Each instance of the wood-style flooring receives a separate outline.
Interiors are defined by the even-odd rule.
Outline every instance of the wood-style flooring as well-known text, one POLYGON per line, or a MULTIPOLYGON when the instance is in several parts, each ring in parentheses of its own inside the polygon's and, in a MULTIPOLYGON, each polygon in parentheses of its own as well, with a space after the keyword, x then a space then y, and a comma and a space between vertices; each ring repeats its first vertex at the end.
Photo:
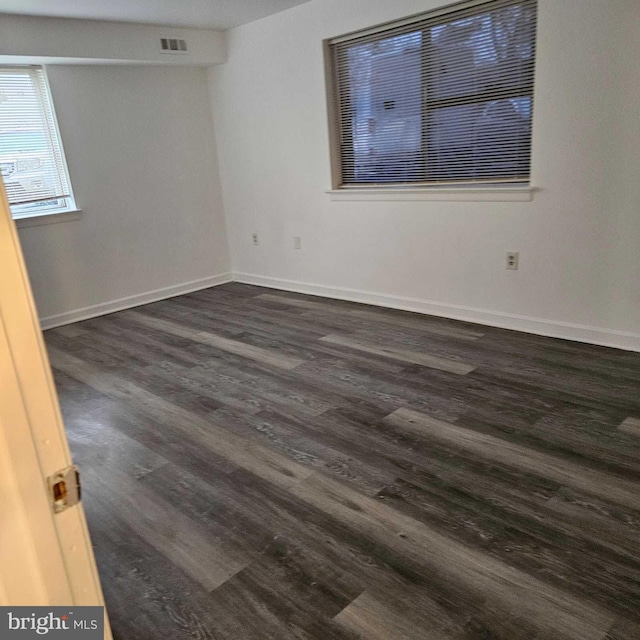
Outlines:
POLYGON ((45 335, 74 459, 81 469, 86 512, 116 640, 640 640, 640 354, 518 333, 432 317, 235 284, 229 284, 48 331, 45 335))

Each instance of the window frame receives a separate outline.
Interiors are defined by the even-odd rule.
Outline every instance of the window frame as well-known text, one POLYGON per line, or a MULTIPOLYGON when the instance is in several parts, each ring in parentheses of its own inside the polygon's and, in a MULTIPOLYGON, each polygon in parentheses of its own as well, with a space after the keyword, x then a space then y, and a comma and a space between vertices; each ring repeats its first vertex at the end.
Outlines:
MULTIPOLYGON (((353 42, 406 26, 416 25, 424 20, 447 16, 456 12, 492 4, 493 0, 466 0, 377 25, 323 40, 323 46, 329 141, 331 188, 325 191, 336 201, 371 201, 380 200, 393 201, 416 200, 455 201, 531 201, 538 188, 533 184, 534 166, 534 127, 535 71, 538 56, 534 52, 533 66, 533 82, 529 96, 532 110, 529 155, 529 174, 527 180, 505 180, 498 177, 480 180, 469 180, 357 183, 343 182, 341 133, 340 80, 333 47, 344 42, 353 42)), ((421 118, 423 130, 427 128, 428 100, 424 99, 421 118)), ((428 55, 424 41, 420 56, 423 63, 428 55)), ((428 153, 428 146, 422 141, 422 153, 428 153)), ((421 89, 424 93, 425 86, 423 77, 421 89)), ((536 29, 534 51, 538 38, 536 29)))
POLYGON ((54 198, 44 203, 42 202, 10 204, 10 210, 12 218, 20 227, 33 226, 33 224, 42 224, 77 219, 77 215, 81 212, 76 203, 75 197, 65 151, 46 66, 33 64, 0 64, 0 75, 6 70, 22 70, 29 69, 41 71, 43 77, 44 89, 46 94, 43 99, 48 100, 53 122, 53 128, 49 133, 56 137, 61 156, 61 166, 66 176, 68 187, 68 193, 67 197, 54 198))

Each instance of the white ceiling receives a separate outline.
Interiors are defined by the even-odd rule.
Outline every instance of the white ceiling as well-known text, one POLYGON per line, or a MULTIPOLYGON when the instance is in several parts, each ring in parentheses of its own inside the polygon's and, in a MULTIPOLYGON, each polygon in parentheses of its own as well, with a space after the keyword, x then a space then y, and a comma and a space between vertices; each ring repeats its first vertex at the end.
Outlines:
POLYGON ((56 17, 62 17, 118 21, 186 27, 226 29, 253 21, 304 3, 310 0, 0 0, 0 13, 56 17))

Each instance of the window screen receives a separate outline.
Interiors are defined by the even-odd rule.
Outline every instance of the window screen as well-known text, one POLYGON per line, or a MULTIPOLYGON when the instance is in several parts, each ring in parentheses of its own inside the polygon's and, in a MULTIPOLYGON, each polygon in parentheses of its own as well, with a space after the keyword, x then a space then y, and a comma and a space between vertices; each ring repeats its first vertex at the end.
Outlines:
POLYGON ((28 210, 27 204, 42 209, 51 204, 53 208, 60 206, 60 201, 70 197, 71 193, 63 152, 57 129, 52 105, 43 69, 38 67, 7 68, 0 67, 0 169, 8 198, 13 210, 28 210))
POLYGON ((495 0, 490 2, 457 5, 448 10, 363 33, 336 39, 329 43, 335 82, 335 129, 342 187, 349 185, 528 182, 530 171, 536 24, 536 0, 495 0))

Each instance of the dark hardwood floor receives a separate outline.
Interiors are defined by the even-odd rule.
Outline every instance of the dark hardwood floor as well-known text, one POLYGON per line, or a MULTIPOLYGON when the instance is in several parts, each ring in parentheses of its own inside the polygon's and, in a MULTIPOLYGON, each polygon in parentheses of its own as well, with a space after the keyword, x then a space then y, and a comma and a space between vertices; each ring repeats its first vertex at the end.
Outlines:
POLYGON ((229 284, 49 331, 45 334, 74 458, 82 470, 85 507, 116 640, 312 640, 640 640, 640 354, 546 338, 419 315, 234 284, 229 284))

